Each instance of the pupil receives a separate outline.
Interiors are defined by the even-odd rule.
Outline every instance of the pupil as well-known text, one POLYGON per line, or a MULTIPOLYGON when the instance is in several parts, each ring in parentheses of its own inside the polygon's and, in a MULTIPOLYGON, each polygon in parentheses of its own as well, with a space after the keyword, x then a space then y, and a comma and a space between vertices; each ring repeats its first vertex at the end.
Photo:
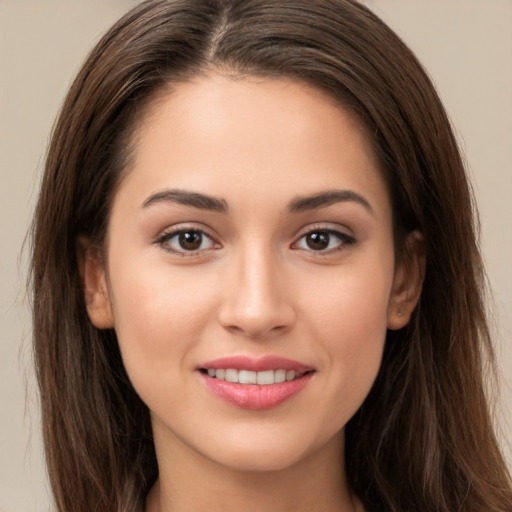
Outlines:
POLYGON ((179 234, 179 243, 182 248, 186 250, 196 250, 200 247, 202 240, 202 236, 199 232, 192 231, 179 234))
POLYGON ((306 240, 307 244, 311 249, 316 250, 321 250, 327 248, 329 244, 329 234, 325 232, 317 232, 308 234, 306 240))

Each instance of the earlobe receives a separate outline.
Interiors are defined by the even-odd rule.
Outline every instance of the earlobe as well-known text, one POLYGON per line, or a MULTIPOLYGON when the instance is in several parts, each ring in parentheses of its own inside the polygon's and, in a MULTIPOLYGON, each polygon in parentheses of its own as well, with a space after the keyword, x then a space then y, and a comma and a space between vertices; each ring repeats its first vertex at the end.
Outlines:
POLYGON ((114 320, 108 291, 104 261, 102 251, 91 243, 86 237, 80 237, 77 242, 77 256, 79 269, 88 316, 94 326, 100 329, 105 329, 114 327, 114 320))
POLYGON ((395 330, 400 329, 407 325, 420 297, 424 278, 426 265, 425 256, 424 240, 422 234, 418 231, 414 231, 407 236, 403 254, 397 265, 393 284, 393 288, 388 307, 388 329, 395 330))

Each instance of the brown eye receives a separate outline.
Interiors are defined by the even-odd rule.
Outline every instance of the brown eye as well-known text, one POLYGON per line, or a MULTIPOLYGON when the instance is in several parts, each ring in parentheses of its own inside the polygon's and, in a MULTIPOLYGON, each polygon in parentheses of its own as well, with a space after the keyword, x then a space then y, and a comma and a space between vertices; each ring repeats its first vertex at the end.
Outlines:
POLYGON ((295 249, 310 251, 327 254, 340 250, 356 243, 356 239, 353 237, 347 234, 337 230, 325 229, 315 229, 306 233, 296 242, 291 246, 295 249))
POLYGON ((328 232, 324 232, 320 231, 321 232, 313 232, 306 235, 305 240, 308 247, 313 250, 317 251, 326 249, 329 245, 331 236, 328 232))
POLYGON ((164 234, 157 242, 162 248, 169 252, 184 255, 190 255, 218 247, 212 239, 212 238, 202 231, 195 229, 183 229, 181 230, 177 230, 164 234))
POLYGON ((178 240, 179 246, 183 249, 187 251, 194 251, 200 249, 202 243, 203 237, 202 233, 195 231, 188 231, 186 232, 182 232, 178 234, 178 240))

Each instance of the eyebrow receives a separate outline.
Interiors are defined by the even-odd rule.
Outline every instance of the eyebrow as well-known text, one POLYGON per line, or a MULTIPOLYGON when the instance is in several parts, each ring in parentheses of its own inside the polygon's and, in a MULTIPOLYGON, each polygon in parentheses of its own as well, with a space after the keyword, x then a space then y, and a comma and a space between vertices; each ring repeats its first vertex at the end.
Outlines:
POLYGON ((154 204, 161 203, 175 203, 200 209, 224 213, 228 213, 228 207, 225 200, 209 196, 199 193, 173 189, 171 190, 167 190, 150 195, 142 204, 142 208, 146 208, 154 204))
MULTIPOLYGON (((229 209, 227 203, 224 199, 218 198, 195 192, 173 189, 156 193, 149 196, 142 204, 142 208, 146 208, 154 204, 162 203, 175 203, 200 209, 213 211, 223 213, 228 213, 229 209)), ((291 214, 325 207, 342 202, 354 202, 361 205, 372 214, 374 214, 373 209, 368 201, 361 195, 351 190, 336 190, 325 191, 309 196, 295 198, 289 203, 288 210, 291 214)))
POLYGON ((369 202, 361 195, 351 190, 339 190, 334 190, 324 191, 314 195, 305 197, 296 197, 289 205, 288 209, 291 213, 302 212, 314 209, 326 207, 341 202, 354 202, 363 206, 366 210, 374 215, 374 211, 369 202))

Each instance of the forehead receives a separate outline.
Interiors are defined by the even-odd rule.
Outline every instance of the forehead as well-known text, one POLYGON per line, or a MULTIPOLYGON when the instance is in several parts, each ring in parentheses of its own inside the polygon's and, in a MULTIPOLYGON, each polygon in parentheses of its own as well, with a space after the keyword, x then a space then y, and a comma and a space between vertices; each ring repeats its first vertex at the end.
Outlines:
POLYGON ((272 79, 251 77, 233 78, 215 73, 176 84, 160 93, 150 106, 137 128, 133 162, 127 177, 133 189, 149 194, 162 187, 198 189, 223 197, 235 183, 245 183, 245 190, 236 190, 239 197, 243 195, 268 197, 271 192, 308 194, 336 186, 357 188, 386 189, 370 140, 363 126, 355 116, 322 91, 307 84, 286 79, 272 79))

